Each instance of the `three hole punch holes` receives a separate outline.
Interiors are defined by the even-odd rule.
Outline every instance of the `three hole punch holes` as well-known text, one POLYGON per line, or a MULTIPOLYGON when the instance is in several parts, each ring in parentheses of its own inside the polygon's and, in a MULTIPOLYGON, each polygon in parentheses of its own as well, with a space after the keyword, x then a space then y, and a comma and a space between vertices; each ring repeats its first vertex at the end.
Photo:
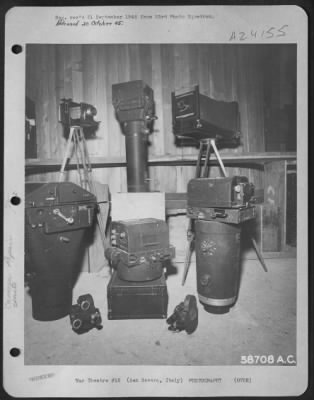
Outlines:
POLYGON ((21 45, 16 44, 11 47, 11 51, 15 54, 19 54, 21 53, 23 49, 21 45))
MULTIPOLYGON (((23 50, 22 46, 17 44, 11 47, 11 51, 15 54, 20 54, 23 50)), ((13 357, 18 357, 21 353, 20 349, 14 347, 10 349, 10 355, 13 357)), ((21 202, 21 201, 20 197, 16 196, 12 196, 10 200, 11 204, 16 206, 20 204, 21 202)))

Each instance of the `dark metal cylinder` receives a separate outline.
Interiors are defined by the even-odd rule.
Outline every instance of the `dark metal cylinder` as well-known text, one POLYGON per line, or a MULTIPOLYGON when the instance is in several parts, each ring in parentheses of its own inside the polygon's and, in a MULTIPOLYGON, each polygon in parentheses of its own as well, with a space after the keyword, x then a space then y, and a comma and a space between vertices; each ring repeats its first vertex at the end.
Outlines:
POLYGON ((86 230, 92 226, 96 205, 96 199, 93 194, 70 182, 49 182, 51 183, 26 184, 25 211, 25 259, 27 263, 26 272, 30 275, 29 286, 32 299, 32 313, 34 319, 44 321, 52 321, 63 317, 69 314, 72 303, 72 289, 74 281, 79 271, 84 254, 84 237, 86 230))
POLYGON ((68 277, 60 279, 43 279, 39 277, 34 279, 30 286, 30 290, 32 298, 32 315, 35 320, 44 321, 53 321, 64 317, 68 315, 72 304, 72 283, 71 278, 68 277))
POLYGON ((123 124, 123 130, 125 134, 126 146, 127 176, 127 180, 128 192, 149 192, 148 173, 148 162, 147 135, 145 132, 146 127, 144 121, 130 121, 123 124))
POLYGON ((240 276, 240 248, 241 226, 213 221, 205 221, 197 220, 195 223, 195 243, 196 255, 197 277, 197 284, 198 296, 200 301, 208 312, 217 313, 224 313, 229 311, 230 307, 234 305, 238 295, 240 276))
POLYGON ((32 229, 29 225, 27 230, 28 240, 28 251, 31 256, 32 269, 35 276, 30 280, 30 292, 32 299, 32 314, 34 319, 42 321, 50 321, 62 318, 69 314, 72 303, 72 291, 74 270, 80 263, 79 259, 82 255, 79 249, 82 244, 84 230, 79 230, 58 234, 60 233, 46 235, 41 228, 32 229), (67 241, 61 240, 66 237, 67 241))

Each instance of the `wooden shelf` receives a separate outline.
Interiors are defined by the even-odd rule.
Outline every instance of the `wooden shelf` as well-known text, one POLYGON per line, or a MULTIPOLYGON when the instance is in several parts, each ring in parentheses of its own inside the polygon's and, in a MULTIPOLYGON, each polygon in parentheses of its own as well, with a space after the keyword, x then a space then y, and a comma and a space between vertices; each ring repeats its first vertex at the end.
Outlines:
MULTIPOLYGON (((226 166, 245 165, 258 165, 270 162, 283 160, 292 161, 296 160, 296 152, 287 152, 283 153, 277 152, 265 152, 261 153, 246 153, 228 154, 220 153, 222 160, 226 166)), ((195 165, 197 160, 197 155, 185 155, 184 157, 172 155, 174 156, 168 156, 154 156, 150 158, 148 162, 149 166, 165 166, 170 165, 174 166, 187 165, 195 165)), ((40 160, 38 159, 27 159, 25 164, 26 174, 46 172, 58 171, 63 160, 53 159, 40 160)), ((97 157, 91 157, 92 168, 101 168, 126 167, 126 160, 123 158, 97 157)), ((76 167, 75 161, 71 160, 66 169, 75 169, 76 167)), ((210 165, 219 165, 214 155, 210 161, 210 165)))

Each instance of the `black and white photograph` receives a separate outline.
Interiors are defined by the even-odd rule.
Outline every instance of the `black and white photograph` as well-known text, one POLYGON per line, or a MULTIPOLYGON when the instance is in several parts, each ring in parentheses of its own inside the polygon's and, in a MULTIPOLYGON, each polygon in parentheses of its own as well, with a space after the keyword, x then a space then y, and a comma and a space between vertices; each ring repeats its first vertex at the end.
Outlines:
POLYGON ((287 395, 301 394, 307 388, 307 142, 306 16, 299 7, 279 6, 271 13, 269 7, 135 7, 52 8, 44 10, 21 8, 10 10, 7 20, 6 98, 5 131, 5 194, 7 198, 4 237, 4 315, 7 327, 4 332, 5 378, 10 393, 22 395, 129 397, 140 396, 287 395), (36 13, 42 18, 37 34, 12 33, 18 22, 25 29, 36 13), (15 387, 9 375, 15 371, 23 376, 20 387, 15 387), (8 131, 12 120, 14 135, 8 131), (18 97, 17 110, 11 107, 18 97), (10 336, 13 327, 19 331, 10 336))

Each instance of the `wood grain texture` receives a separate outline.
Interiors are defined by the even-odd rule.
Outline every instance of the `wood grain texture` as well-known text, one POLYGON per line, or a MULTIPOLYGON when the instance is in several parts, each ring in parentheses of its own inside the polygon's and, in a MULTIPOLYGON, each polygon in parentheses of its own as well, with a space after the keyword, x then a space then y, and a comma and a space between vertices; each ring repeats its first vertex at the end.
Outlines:
POLYGON ((267 204, 276 207, 278 215, 277 219, 279 228, 280 237, 279 239, 281 247, 285 246, 285 227, 286 205, 286 180, 285 176, 286 172, 285 161, 277 161, 265 165, 265 200, 267 204))
MULTIPOLYGON (((90 262, 89 267, 89 272, 98 272, 106 264, 104 255, 105 247, 109 247, 110 240, 107 234, 107 238, 103 242, 98 223, 95 217, 95 229, 91 233, 90 242, 91 244, 88 249, 89 253, 89 258, 90 262)), ((99 212, 101 216, 104 226, 107 226, 109 211, 109 194, 108 185, 100 183, 96 181, 94 183, 94 187, 96 191, 97 200, 99 201, 99 212)))

